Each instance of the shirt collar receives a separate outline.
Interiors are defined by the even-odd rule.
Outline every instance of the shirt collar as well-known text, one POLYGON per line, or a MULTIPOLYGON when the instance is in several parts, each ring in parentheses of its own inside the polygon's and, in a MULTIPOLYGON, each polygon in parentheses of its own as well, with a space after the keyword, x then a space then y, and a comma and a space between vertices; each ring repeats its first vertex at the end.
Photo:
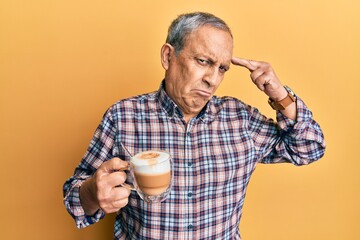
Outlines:
MULTIPOLYGON (((163 80, 158 91, 158 98, 160 105, 165 112, 171 117, 178 116, 176 117, 183 118, 183 115, 184 116, 181 110, 177 105, 168 95, 165 91, 165 81, 163 80)), ((216 112, 213 99, 215 98, 213 96, 210 100, 197 116, 196 118, 201 120, 203 121, 212 120, 215 116, 216 112)))

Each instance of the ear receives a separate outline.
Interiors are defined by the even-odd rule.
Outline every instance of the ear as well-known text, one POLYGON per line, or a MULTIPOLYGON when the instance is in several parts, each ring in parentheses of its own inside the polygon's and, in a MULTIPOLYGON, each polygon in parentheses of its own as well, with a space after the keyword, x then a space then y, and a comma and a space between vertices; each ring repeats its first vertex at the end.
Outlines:
POLYGON ((162 46, 161 51, 161 63, 162 65, 165 70, 168 70, 170 63, 170 61, 174 51, 174 49, 170 44, 166 43, 162 46))

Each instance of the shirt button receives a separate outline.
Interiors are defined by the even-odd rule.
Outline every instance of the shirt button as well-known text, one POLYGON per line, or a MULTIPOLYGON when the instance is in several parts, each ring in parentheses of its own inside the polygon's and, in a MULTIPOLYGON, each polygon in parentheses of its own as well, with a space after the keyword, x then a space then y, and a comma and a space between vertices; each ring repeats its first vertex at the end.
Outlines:
POLYGON ((189 224, 188 227, 189 230, 191 230, 195 227, 191 224, 189 224))
POLYGON ((187 196, 190 198, 194 195, 193 194, 192 192, 188 192, 187 196))
POLYGON ((187 165, 189 167, 190 167, 194 164, 192 162, 188 162, 187 165))

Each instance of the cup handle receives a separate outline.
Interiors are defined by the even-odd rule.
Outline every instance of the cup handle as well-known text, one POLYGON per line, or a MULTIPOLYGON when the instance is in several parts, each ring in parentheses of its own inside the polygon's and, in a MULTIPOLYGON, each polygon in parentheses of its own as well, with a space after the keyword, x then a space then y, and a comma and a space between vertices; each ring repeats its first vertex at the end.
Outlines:
POLYGON ((121 185, 121 186, 128 189, 132 191, 136 191, 136 188, 132 185, 125 183, 119 185, 121 185))
MULTIPOLYGON (((136 191, 136 189, 133 184, 129 184, 124 182, 125 183, 123 183, 119 185, 130 190, 135 191, 136 191)), ((130 163, 129 166, 125 168, 119 169, 122 170, 127 170, 132 171, 130 163)))

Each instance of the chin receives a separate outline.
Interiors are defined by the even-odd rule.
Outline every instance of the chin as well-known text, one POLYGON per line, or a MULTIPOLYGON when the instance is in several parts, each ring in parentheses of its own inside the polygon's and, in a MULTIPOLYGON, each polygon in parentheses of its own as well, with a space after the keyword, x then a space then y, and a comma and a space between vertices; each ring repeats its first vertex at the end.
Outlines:
POLYGON ((199 109, 201 110, 207 103, 210 99, 202 99, 200 101, 198 100, 196 101, 195 99, 193 106, 195 107, 193 108, 199 109))

